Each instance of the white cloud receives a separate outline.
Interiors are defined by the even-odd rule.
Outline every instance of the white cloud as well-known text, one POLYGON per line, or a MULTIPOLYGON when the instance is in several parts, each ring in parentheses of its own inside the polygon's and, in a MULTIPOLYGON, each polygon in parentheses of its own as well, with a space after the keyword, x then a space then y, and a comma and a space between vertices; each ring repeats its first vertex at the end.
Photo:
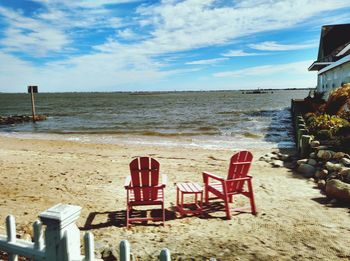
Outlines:
POLYGON ((167 76, 176 73, 185 73, 180 71, 159 71, 156 65, 148 61, 148 67, 145 62, 140 68, 126 68, 126 60, 119 60, 119 58, 113 55, 101 54, 88 55, 79 57, 72 58, 63 62, 53 62, 49 63, 44 66, 34 65, 31 63, 22 61, 14 56, 0 52, 0 58, 2 66, 0 66, 0 79, 5 85, 0 86, 0 91, 11 92, 21 92, 25 91, 26 86, 31 84, 38 85, 42 92, 53 91, 96 91, 98 87, 102 90, 123 90, 124 85, 132 84, 138 86, 143 83, 154 83, 167 76))
MULTIPOLYGON (((48 86, 52 89, 62 86, 74 86, 74 88, 115 88, 122 84, 141 83, 158 80, 164 77, 185 71, 179 70, 164 71, 164 64, 157 57, 204 47, 221 46, 247 35, 294 27, 317 15, 350 5, 349 1, 331 0, 299 0, 291 1, 283 0, 255 1, 251 0, 235 1, 225 5, 216 5, 216 0, 195 0, 181 1, 169 0, 150 5, 143 4, 128 18, 119 16, 119 10, 109 10, 107 5, 137 1, 129 0, 102 0, 98 1, 78 0, 35 0, 46 7, 33 14, 32 18, 26 17, 23 13, 0 7, 0 14, 9 26, 3 31, 4 37, 0 41, 3 52, 21 51, 28 56, 49 56, 75 47, 74 42, 79 35, 100 30, 108 31, 102 44, 92 46, 90 53, 80 54, 58 62, 36 66, 26 63, 11 55, 5 54, 7 61, 14 64, 7 76, 1 73, 0 82, 17 83, 19 72, 29 81, 33 78, 39 84, 48 86), (136 39, 139 41, 123 44, 119 41, 120 37, 124 39, 136 39), (10 82, 8 75, 12 75, 14 81, 10 82), (142 31, 142 35, 137 35, 137 31, 142 31), (135 24, 141 28, 134 28, 135 24)), ((239 50, 231 50, 223 55, 227 57, 253 55, 239 50)), ((188 64, 210 64, 227 58, 218 58, 188 62, 188 64)), ((275 68, 261 66, 255 68, 255 73, 272 72, 275 68)), ((246 69, 240 72, 247 75, 253 72, 246 69)), ((218 73, 215 77, 227 77, 222 74, 218 73)))
MULTIPOLYGON (((321 2, 314 0, 304 0, 286 1, 282 0, 262 1, 239 1, 231 5, 216 6, 216 0, 190 0, 186 1, 162 1, 161 3, 147 6, 142 4, 138 9, 133 22, 138 22, 140 26, 147 24, 155 29, 149 31, 143 30, 143 35, 139 39, 149 38, 138 44, 130 44, 123 46, 119 44, 112 45, 113 39, 117 42, 118 37, 124 37, 124 39, 138 39, 135 31, 131 28, 118 30, 114 36, 109 36, 108 41, 95 48, 111 52, 119 52, 123 49, 134 49, 138 55, 142 54, 149 56, 190 50, 202 47, 224 44, 240 37, 266 31, 288 28, 324 11, 333 10, 350 4, 337 0, 325 0, 321 2)), ((38 34, 26 34, 25 38, 18 37, 23 30, 17 34, 8 36, 9 41, 5 40, 2 44, 12 46, 16 48, 23 47, 28 44, 46 53, 51 50, 56 51, 61 49, 66 45, 74 41, 74 35, 70 31, 74 28, 81 28, 81 30, 97 30, 101 28, 120 28, 123 24, 122 18, 116 16, 105 7, 109 4, 118 4, 128 2, 138 2, 133 0, 102 0, 98 1, 78 0, 35 0, 47 6, 47 13, 37 13, 36 25, 32 28, 36 31, 47 31, 45 39, 38 34), (48 46, 45 51, 44 45, 48 46)), ((18 13, 16 17, 21 18, 18 13)), ((21 24, 26 24, 25 20, 21 24)))
POLYGON ((305 0, 285 1, 281 0, 263 1, 239 1, 236 5, 217 7, 214 0, 191 0, 187 1, 167 1, 157 5, 145 6, 139 8, 138 13, 143 17, 142 24, 153 25, 156 29, 152 32, 153 38, 144 44, 160 52, 174 52, 227 43, 240 37, 262 32, 292 27, 312 17, 325 11, 333 10, 350 5, 350 2, 325 0, 321 2, 314 0, 305 0))
POLYGON ((319 45, 315 42, 300 44, 281 44, 274 41, 265 41, 265 42, 254 44, 250 44, 249 47, 253 49, 265 51, 282 51, 297 50, 304 49, 313 48, 318 46, 319 45))
POLYGON ((32 0, 34 1, 42 4, 51 5, 62 5, 74 7, 89 8, 94 8, 101 7, 105 5, 120 4, 136 2, 140 2, 142 0, 32 0))
POLYGON ((4 36, 0 41, 0 45, 8 52, 25 52, 27 56, 38 57, 50 56, 59 53, 74 49, 74 42, 76 37, 83 36, 85 33, 97 31, 101 29, 106 29, 110 30, 118 28, 124 25, 122 19, 110 13, 111 12, 102 6, 108 3, 119 3, 128 1, 92 1, 95 8, 82 9, 86 1, 53 1, 38 0, 37 2, 43 3, 45 7, 34 13, 32 17, 26 16, 20 9, 14 10, 0 6, 0 16, 4 17, 6 22, 3 31, 4 36))
POLYGON ((265 55, 265 53, 248 53, 242 50, 230 50, 222 54, 222 56, 229 57, 237 57, 252 56, 265 55))
POLYGON ((282 64, 274 64, 259 66, 251 67, 243 69, 230 71, 218 72, 212 75, 215 77, 220 77, 218 78, 227 77, 237 77, 256 76, 260 76, 271 75, 281 73, 308 73, 307 69, 308 67, 312 62, 312 60, 308 60, 306 61, 302 61, 290 63, 282 64))
POLYGON ((0 44, 8 51, 25 52, 33 56, 45 56, 49 52, 56 52, 61 50, 65 45, 69 44, 69 40, 63 31, 55 28, 43 22, 30 18, 25 17, 19 13, 0 7, 0 15, 5 17, 9 25, 3 32, 4 34, 4 38, 0 40, 0 44))
POLYGON ((31 64, 13 56, 0 52, 0 59, 1 63, 0 68, 0 79, 3 84, 0 87, 0 91, 9 92, 26 92, 26 86, 32 84, 36 84, 36 76, 39 75, 31 64))
MULTIPOLYGON (((142 17, 139 21, 141 26, 147 25, 154 29, 145 33, 148 38, 137 43, 126 44, 122 44, 116 39, 119 36, 111 37, 103 44, 93 47, 97 50, 110 53, 126 53, 131 57, 150 59, 159 55, 167 54, 191 50, 202 47, 221 45, 232 41, 240 37, 266 31, 287 28, 289 28, 325 10, 335 9, 345 5, 343 2, 326 0, 319 4, 314 1, 299 0, 293 1, 261 1, 260 5, 238 5, 215 7, 215 0, 190 0, 188 1, 164 1, 158 4, 147 6, 143 5, 137 9, 137 13, 142 17)), ((234 52, 226 53, 227 57, 230 55, 248 55, 243 52, 234 52)))
POLYGON ((212 59, 200 60, 188 62, 185 64, 190 65, 206 65, 213 64, 227 60, 227 58, 216 58, 212 59))
POLYGON ((123 39, 128 40, 133 40, 138 39, 141 37, 134 32, 134 31, 129 28, 126 29, 122 30, 118 30, 118 36, 123 39))

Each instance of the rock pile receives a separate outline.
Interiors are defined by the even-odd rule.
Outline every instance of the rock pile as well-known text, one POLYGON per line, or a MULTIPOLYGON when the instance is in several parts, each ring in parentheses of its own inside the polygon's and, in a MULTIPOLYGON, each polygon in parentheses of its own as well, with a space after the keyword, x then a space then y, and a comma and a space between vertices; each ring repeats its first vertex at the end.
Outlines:
MULTIPOLYGON (((13 116, 0 116, 0 125, 19 124, 17 123, 31 122, 33 121, 33 117, 32 116, 24 115, 17 115, 13 116)), ((47 117, 44 115, 36 115, 35 117, 35 121, 41 121, 46 120, 47 117)))
POLYGON ((294 170, 303 176, 315 182, 320 189, 324 191, 329 198, 336 199, 350 203, 350 155, 343 152, 337 152, 332 150, 325 146, 320 146, 319 141, 312 141, 311 143, 312 151, 307 158, 302 159, 298 159, 296 155, 288 155, 275 152, 264 155, 258 160, 268 162, 274 167, 286 167, 294 170))
POLYGON ((294 168, 295 162, 293 164, 293 161, 295 161, 296 157, 295 155, 292 156, 287 154, 283 154, 279 152, 273 152, 271 153, 265 154, 264 156, 260 157, 259 161, 264 161, 272 165, 272 167, 278 168, 281 167, 294 168))
POLYGON ((328 197, 342 200, 350 202, 350 155, 343 152, 336 152, 324 146, 313 146, 317 143, 311 144, 313 148, 314 152, 310 153, 309 158, 303 159, 297 161, 298 166, 297 171, 307 178, 313 178, 317 183, 319 188, 325 191, 325 192, 328 197))

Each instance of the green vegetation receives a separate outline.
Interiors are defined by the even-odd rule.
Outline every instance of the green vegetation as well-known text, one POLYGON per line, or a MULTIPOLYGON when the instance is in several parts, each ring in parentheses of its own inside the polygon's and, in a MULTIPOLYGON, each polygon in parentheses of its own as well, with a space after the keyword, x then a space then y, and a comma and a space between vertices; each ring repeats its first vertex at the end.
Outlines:
POLYGON ((304 117, 307 127, 311 135, 315 136, 317 140, 329 142, 343 146, 350 146, 350 111, 347 105, 350 104, 350 85, 347 84, 342 87, 337 88, 331 93, 327 102, 323 106, 319 106, 318 110, 314 112, 305 113, 304 117))

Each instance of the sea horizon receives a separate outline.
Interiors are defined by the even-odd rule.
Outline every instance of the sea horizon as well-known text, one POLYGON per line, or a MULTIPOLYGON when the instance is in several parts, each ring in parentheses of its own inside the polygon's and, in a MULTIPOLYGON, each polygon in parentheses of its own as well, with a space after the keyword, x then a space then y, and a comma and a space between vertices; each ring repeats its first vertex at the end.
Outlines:
MULTIPOLYGON (((197 90, 137 90, 133 91, 129 90, 121 90, 111 91, 113 90, 107 91, 109 90, 101 91, 61 91, 63 92, 57 91, 41 91, 39 85, 39 89, 38 93, 45 94, 61 94, 68 93, 66 94, 73 93, 173 93, 182 92, 186 93, 186 92, 190 93, 195 92, 232 92, 251 91, 255 90, 268 91, 274 90, 278 91, 301 90, 301 91, 306 90, 313 90, 316 88, 314 87, 309 87, 281 88, 252 88, 234 89, 236 90, 230 89, 219 89, 197 90)), ((0 94, 20 94, 27 93, 27 89, 25 87, 23 91, 24 92, 0 92, 0 94)))
MULTIPOLYGON (((268 93, 248 94, 238 90, 218 91, 149 92, 145 93, 133 92, 100 92, 40 93, 36 94, 36 108, 37 114, 43 114, 48 116, 47 120, 35 123, 25 123, 0 126, 0 135, 25 138, 63 139, 83 142, 106 143, 139 143, 152 145, 215 148, 287 148, 294 147, 291 123, 290 106, 290 98, 302 98, 306 97, 308 89, 286 90, 274 90, 268 93)), ((0 116, 31 114, 29 94, 20 94, 0 94, 0 100, 3 105, 0 109, 0 116), (11 100, 7 99, 6 95, 11 95, 11 100)))

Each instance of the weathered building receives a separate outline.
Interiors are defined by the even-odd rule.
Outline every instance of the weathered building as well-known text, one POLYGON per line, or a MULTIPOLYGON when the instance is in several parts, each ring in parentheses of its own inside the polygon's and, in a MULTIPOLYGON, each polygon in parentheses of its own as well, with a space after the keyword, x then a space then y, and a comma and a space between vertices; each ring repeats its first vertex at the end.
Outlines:
POLYGON ((340 86, 345 83, 350 83, 350 24, 342 24, 338 25, 328 25, 322 26, 317 60, 309 67, 309 71, 318 71, 318 77, 316 90, 319 92, 328 93, 333 89, 340 86))

